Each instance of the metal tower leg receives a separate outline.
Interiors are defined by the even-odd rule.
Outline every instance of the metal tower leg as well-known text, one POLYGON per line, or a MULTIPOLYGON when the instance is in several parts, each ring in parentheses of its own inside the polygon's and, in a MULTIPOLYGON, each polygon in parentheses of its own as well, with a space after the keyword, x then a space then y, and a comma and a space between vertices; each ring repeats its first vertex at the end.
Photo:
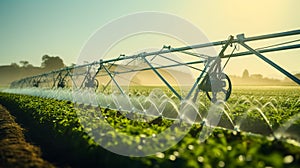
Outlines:
POLYGON ((177 93, 175 89, 171 86, 157 70, 157 69, 154 68, 148 60, 144 57, 143 56, 144 61, 148 64, 155 73, 167 86, 176 96, 179 100, 182 100, 182 97, 178 94, 180 93, 177 93))
POLYGON ((118 83, 114 78, 109 70, 103 65, 102 68, 103 66, 103 68, 107 73, 116 85, 117 87, 120 91, 122 95, 126 95, 125 94, 123 90, 119 85, 118 83))

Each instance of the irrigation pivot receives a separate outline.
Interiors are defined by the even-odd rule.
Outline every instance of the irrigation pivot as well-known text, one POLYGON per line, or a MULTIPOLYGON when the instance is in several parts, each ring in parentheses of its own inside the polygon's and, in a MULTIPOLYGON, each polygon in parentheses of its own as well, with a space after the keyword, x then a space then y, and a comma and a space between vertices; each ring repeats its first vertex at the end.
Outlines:
POLYGON ((196 101, 197 97, 201 91, 206 93, 207 97, 213 102, 220 100, 226 101, 230 96, 232 88, 231 82, 228 76, 223 71, 230 58, 245 56, 250 55, 254 55, 261 59, 282 73, 295 82, 300 86, 300 80, 296 77, 272 61, 262 54, 269 52, 273 52, 300 48, 300 30, 289 31, 252 37, 245 37, 243 33, 238 35, 236 37, 232 36, 225 40, 176 48, 169 46, 163 46, 161 50, 150 52, 144 52, 131 56, 121 55, 116 58, 99 60, 91 63, 67 67, 42 74, 21 79, 11 83, 11 88, 26 88, 35 87, 52 89, 59 88, 70 88, 78 90, 84 89, 88 89, 104 93, 109 92, 110 85, 114 84, 121 95, 127 94, 122 87, 122 84, 115 78, 123 74, 127 74, 148 71, 152 71, 165 86, 180 100, 191 100, 196 101), (175 67, 185 67, 197 72, 195 80, 187 92, 181 93, 170 83, 161 70, 175 67), (285 41, 277 44, 273 44, 266 47, 255 49, 250 46, 248 42, 285 38, 289 37, 299 38, 295 40, 285 41), (208 55, 195 52, 196 49, 207 48, 210 47, 219 47, 220 51, 218 55, 208 55), (129 66, 129 64, 136 61, 146 66, 139 66, 135 67, 129 66), (153 61, 158 58, 165 60, 166 64, 158 64, 153 61), (179 62, 171 53, 177 53, 176 57, 186 57, 179 62), (237 45, 244 47, 244 51, 237 52, 237 45), (221 63, 222 59, 227 59, 224 65, 221 63), (107 80, 100 80, 104 78, 107 80))

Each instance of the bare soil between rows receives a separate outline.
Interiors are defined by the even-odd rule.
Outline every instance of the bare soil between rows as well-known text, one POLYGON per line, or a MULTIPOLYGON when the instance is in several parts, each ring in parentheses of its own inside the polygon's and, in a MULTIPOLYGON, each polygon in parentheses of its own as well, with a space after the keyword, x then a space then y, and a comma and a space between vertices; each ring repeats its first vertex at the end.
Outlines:
POLYGON ((24 129, 19 125, 15 122, 15 119, 9 112, 6 108, 0 105, 0 168, 51 168, 55 167, 55 166, 42 158, 42 154, 40 148, 31 144, 26 141, 24 134, 24 129))

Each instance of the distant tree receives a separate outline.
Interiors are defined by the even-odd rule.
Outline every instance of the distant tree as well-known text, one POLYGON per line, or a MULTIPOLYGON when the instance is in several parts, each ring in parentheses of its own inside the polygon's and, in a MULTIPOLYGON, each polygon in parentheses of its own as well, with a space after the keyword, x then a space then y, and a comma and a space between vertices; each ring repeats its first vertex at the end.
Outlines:
POLYGON ((33 68, 35 67, 31 64, 29 64, 25 67, 28 68, 33 68))
POLYGON ((246 68, 243 72, 242 78, 249 78, 249 73, 247 69, 246 68))
POLYGON ((19 65, 16 63, 11 63, 11 65, 10 66, 15 68, 19 68, 19 65))
POLYGON ((20 61, 21 67, 26 67, 30 64, 29 63, 28 61, 20 61))
POLYGON ((55 56, 44 55, 42 58, 42 65, 41 63, 42 68, 46 69, 47 70, 53 70, 57 69, 62 68, 65 66, 62 59, 59 57, 57 56, 53 57, 55 56))

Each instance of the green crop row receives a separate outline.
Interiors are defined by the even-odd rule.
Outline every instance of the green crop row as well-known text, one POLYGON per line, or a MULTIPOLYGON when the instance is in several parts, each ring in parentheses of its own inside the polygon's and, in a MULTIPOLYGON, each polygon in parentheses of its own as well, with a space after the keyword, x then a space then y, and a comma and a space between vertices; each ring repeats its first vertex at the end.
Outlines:
MULTIPOLYGON (((102 135, 109 138, 105 147, 127 145, 129 150, 135 151, 140 149, 131 149, 132 141, 142 142, 143 137, 147 137, 159 134, 164 131, 174 123, 174 121, 158 118, 146 123, 141 116, 138 120, 131 119, 139 116, 130 116, 119 111, 104 109, 83 105, 77 105, 69 101, 62 101, 22 95, 0 93, 0 103, 6 106, 28 130, 33 140, 40 144, 47 157, 53 162, 74 167, 169 167, 278 167, 297 167, 300 163, 300 148, 291 144, 261 136, 253 135, 243 132, 237 132, 232 130, 220 129, 215 129, 212 133, 204 142, 200 142, 199 135, 204 128, 199 124, 194 124, 187 135, 178 143, 167 150, 147 157, 130 157, 118 155, 103 148, 100 144, 106 143, 101 138, 102 135), (132 137, 132 139, 120 139, 115 133, 115 131, 105 130, 104 123, 108 124, 117 131, 132 137), (105 121, 101 120, 103 117, 105 121)), ((240 115, 245 110, 246 106, 251 106, 246 103, 239 103, 231 109, 230 115, 234 118, 240 115)), ((279 125, 283 122, 280 115, 288 115, 277 108, 277 112, 273 120, 271 114, 267 114, 270 118, 271 122, 279 125)), ((290 110, 298 111, 297 104, 293 103, 294 108, 288 108, 287 104, 278 99, 276 103, 286 108, 289 113, 296 113, 290 110)), ((156 144, 162 147, 169 146, 168 141, 161 141, 158 138, 156 144)), ((178 130, 174 129, 174 133, 181 133, 178 130)), ((237 102, 232 100, 232 104, 237 102)), ((143 142, 140 147, 143 148, 143 142)))

